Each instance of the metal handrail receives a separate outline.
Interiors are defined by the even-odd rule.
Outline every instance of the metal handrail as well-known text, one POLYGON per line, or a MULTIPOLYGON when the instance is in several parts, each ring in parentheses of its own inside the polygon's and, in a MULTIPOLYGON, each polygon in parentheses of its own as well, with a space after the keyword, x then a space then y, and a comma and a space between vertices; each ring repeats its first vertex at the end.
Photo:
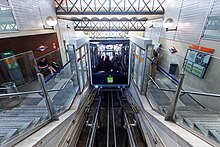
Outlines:
MULTIPOLYGON (((207 96, 216 97, 220 97, 220 94, 211 93, 207 93, 194 91, 185 91, 182 89, 181 88, 181 93, 193 94, 198 95, 207 96)), ((156 64, 148 57, 147 59, 149 60, 159 68, 159 70, 160 70, 166 74, 167 76, 171 78, 171 80, 173 80, 176 85, 179 81, 168 73, 161 67, 157 64, 156 64)), ((153 80, 151 76, 149 76, 152 81, 159 90, 166 91, 170 91, 174 92, 177 90, 173 89, 168 89, 160 88, 158 84, 157 84, 155 80, 153 80)))
MULTIPOLYGON (((30 91, 24 92, 12 93, 4 94, 0 94, 0 99, 3 97, 18 96, 31 94, 35 94, 36 93, 41 94, 42 92, 42 90, 37 90, 39 91, 30 91)), ((60 89, 52 89, 46 91, 48 92, 52 92, 59 91, 63 90, 74 75, 75 74, 75 70, 72 75, 70 77, 60 89)))
POLYGON ((161 67, 157 64, 154 63, 153 60, 148 57, 146 58, 152 62, 152 64, 156 65, 158 69, 162 71, 164 74, 165 72, 165 75, 169 77, 171 80, 172 81, 177 85, 179 81, 174 77, 171 75, 161 67))
POLYGON ((73 59, 74 58, 70 59, 66 64, 63 65, 65 66, 63 66, 59 69, 47 79, 45 80, 45 84, 46 83, 50 80, 55 76, 69 64, 73 59))
MULTIPOLYGON (((128 134, 129 142, 131 147, 136 147, 136 144, 134 136, 133 136, 130 124, 128 120, 126 112, 123 110, 124 120, 125 118, 125 123, 127 127, 127 129, 126 129, 128 134)), ((119 92, 117 98, 118 99, 121 107, 122 107, 122 103, 120 97, 119 96, 119 92)))
MULTIPOLYGON (((200 95, 205 96, 216 97, 220 97, 220 94, 211 93, 207 93, 194 91, 186 91, 182 89, 181 88, 181 93, 182 93, 186 94, 185 93, 189 94, 200 95)), ((149 76, 151 80, 155 85, 157 88, 158 89, 164 91, 169 91, 174 92, 177 90, 175 89, 167 89, 159 87, 159 85, 155 82, 157 81, 153 80, 154 79, 150 76, 149 76)))

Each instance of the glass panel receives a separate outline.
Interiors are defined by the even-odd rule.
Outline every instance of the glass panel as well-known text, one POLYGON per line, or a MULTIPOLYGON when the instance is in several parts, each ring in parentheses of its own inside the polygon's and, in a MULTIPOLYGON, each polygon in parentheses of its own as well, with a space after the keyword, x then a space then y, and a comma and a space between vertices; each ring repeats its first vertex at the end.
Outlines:
POLYGON ((134 44, 132 44, 131 47, 131 56, 132 54, 131 59, 131 73, 134 77, 134 68, 135 54, 136 50, 134 49, 136 49, 134 44))
MULTIPOLYGON (((52 92, 49 92, 49 95, 53 102, 54 107, 55 107, 57 112, 60 112, 68 108, 76 94, 79 88, 77 79, 75 54, 75 50, 73 50, 73 46, 71 46, 71 51, 68 51, 70 59, 69 61, 62 66, 63 65, 59 65, 55 66, 55 62, 54 64, 50 64, 49 66, 54 68, 57 71, 52 75, 50 74, 45 76, 45 78, 46 86, 48 90, 52 90, 52 92)), ((69 49, 70 49, 69 45, 68 48, 69 49)))
POLYGON ((84 45, 81 49, 82 55, 82 61, 83 67, 84 79, 85 83, 83 84, 86 84, 87 80, 87 69, 86 56, 86 50, 84 45))
POLYGON ((143 73, 144 69, 144 63, 145 55, 145 51, 141 49, 140 52, 139 57, 139 61, 138 76, 137 85, 140 91, 142 88, 142 86, 143 82, 142 84, 143 80, 142 82, 143 78, 144 74, 143 76, 144 72, 143 73))
POLYGON ((34 57, 32 51, 31 51, 16 55, 13 55, 13 52, 5 52, 0 55, 4 58, 0 60, 0 85, 1 83, 0 90, 0 146, 4 146, 7 142, 18 136, 23 136, 27 132, 40 125, 51 118, 48 117, 48 111, 44 102, 46 100, 38 93, 32 93, 24 95, 18 96, 14 95, 10 96, 4 96, 4 94, 32 91, 40 91, 41 89, 40 85, 37 79, 35 72, 35 68, 36 66, 34 57))
MULTIPOLYGON (((185 58, 176 54, 171 54, 164 50, 159 51, 165 58, 161 58, 161 61, 159 63, 163 70, 157 71, 155 80, 160 88, 169 89, 177 89, 177 84, 176 84, 179 80, 179 72, 183 70, 179 69, 182 67, 186 69, 182 89, 182 91, 197 92, 198 94, 207 93, 219 94, 219 87, 220 85, 218 81, 219 77, 219 71, 218 67, 220 63, 219 59, 211 56, 211 62, 207 66, 208 70, 204 73, 204 77, 202 80, 198 74, 193 73, 193 66, 187 65, 189 61, 204 65, 209 62, 209 57, 203 56, 193 52, 189 54, 189 50, 186 54, 185 58), (179 65, 174 68, 172 64, 172 60, 167 60, 170 58, 175 59, 175 61, 182 61, 180 62, 175 62, 179 65), (170 80, 174 78, 176 80, 170 80)), ((175 112, 174 117, 175 122, 182 123, 185 127, 189 127, 200 135, 204 135, 204 138, 208 137, 217 142, 214 144, 220 143, 219 130, 220 123, 219 120, 219 111, 220 113, 219 105, 220 101, 219 97, 205 96, 188 93, 181 93, 179 98, 177 104, 175 112), (209 132, 208 135, 205 133, 209 132)), ((147 96, 152 105, 159 107, 155 107, 159 112, 165 116, 169 109, 171 100, 174 96, 174 92, 164 91, 158 89, 153 82, 149 82, 147 90, 149 94, 147 96)))
POLYGON ((83 82, 82 69, 80 55, 80 49, 79 49, 77 50, 76 51, 76 56, 77 62, 77 66, 78 70, 77 68, 79 79, 80 84, 79 82, 80 85, 80 91, 84 90, 83 89, 83 82))
POLYGON ((139 56, 141 49, 137 46, 135 46, 136 50, 135 48, 135 57, 134 61, 135 59, 134 64, 134 81, 136 84, 137 86, 138 82, 139 70, 138 71, 139 67, 139 56))
POLYGON ((208 21, 207 25, 205 29, 204 36, 205 39, 215 39, 219 40, 220 38, 220 16, 210 16, 209 18, 208 16, 208 21))
POLYGON ((0 6, 0 19, 1 17, 0 22, 0 33, 5 32, 3 33, 13 31, 18 31, 18 28, 15 20, 13 16, 11 8, 9 7, 0 6))

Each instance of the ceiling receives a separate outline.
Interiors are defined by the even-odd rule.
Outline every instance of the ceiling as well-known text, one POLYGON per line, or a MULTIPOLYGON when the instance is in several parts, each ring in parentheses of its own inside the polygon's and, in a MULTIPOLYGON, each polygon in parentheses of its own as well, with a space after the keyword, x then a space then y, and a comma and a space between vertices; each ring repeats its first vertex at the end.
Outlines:
POLYGON ((57 16, 60 19, 71 20, 74 24, 74 29, 77 31, 87 31, 85 32, 94 31, 126 31, 124 32, 133 31, 144 31, 146 25, 146 21, 164 17, 164 9, 163 5, 165 4, 165 0, 54 0, 57 16))

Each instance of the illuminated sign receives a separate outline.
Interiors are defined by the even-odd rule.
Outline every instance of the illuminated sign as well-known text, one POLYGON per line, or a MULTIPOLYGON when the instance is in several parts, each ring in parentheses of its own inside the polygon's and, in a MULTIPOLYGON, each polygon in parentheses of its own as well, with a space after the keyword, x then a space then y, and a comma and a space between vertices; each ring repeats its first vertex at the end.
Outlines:
POLYGON ((107 77, 107 83, 113 83, 113 77, 107 77))

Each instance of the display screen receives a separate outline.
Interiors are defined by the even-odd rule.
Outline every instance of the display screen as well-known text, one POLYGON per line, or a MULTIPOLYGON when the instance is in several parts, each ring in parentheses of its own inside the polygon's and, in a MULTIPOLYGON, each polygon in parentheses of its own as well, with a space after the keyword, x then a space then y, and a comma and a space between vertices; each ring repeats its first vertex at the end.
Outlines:
POLYGON ((211 55, 203 52, 200 52, 196 50, 188 49, 184 62, 183 68, 187 71, 197 76, 198 77, 203 78, 205 74, 207 68, 211 58, 211 55))

